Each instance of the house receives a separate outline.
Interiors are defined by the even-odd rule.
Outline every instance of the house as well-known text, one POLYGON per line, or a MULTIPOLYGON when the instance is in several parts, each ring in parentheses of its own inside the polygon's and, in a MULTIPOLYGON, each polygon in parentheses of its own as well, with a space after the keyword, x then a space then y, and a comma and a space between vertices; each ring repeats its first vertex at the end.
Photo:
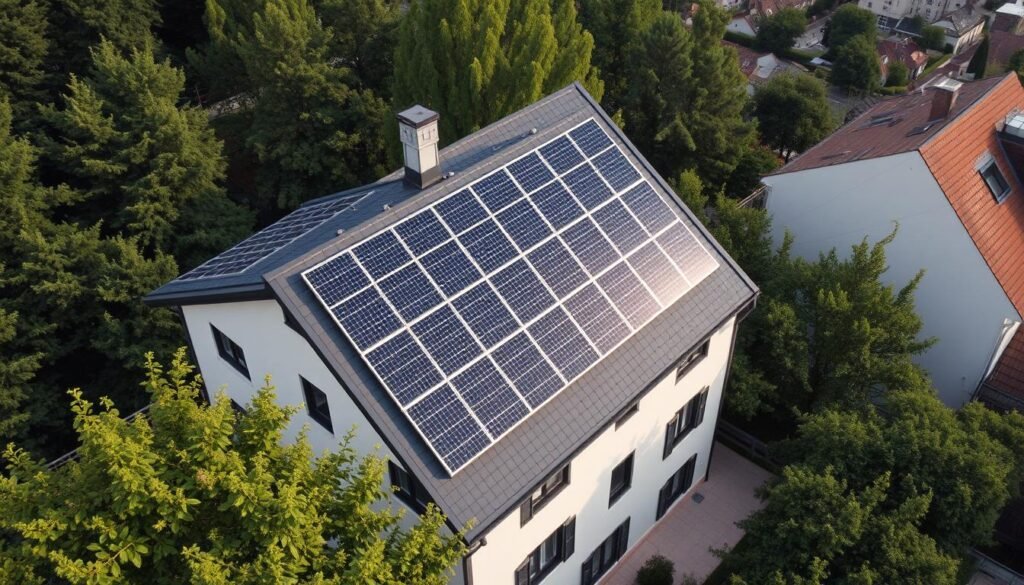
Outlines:
POLYGON ((858 0, 858 6, 874 13, 879 19, 879 27, 885 30, 891 30, 899 21, 919 16, 926 22, 931 23, 971 2, 971 0, 858 0))
POLYGON ((913 41, 908 38, 891 38, 879 41, 877 45, 883 81, 887 79, 890 65, 897 62, 901 63, 907 68, 909 80, 917 79, 923 72, 928 62, 927 54, 913 41))
POLYGON ((774 15, 783 9, 788 8, 803 9, 808 7, 812 4, 812 0, 749 0, 749 12, 756 22, 757 18, 766 18, 774 15))
POLYGON ((752 37, 756 35, 756 27, 754 21, 749 14, 741 14, 734 16, 727 26, 727 31, 734 33, 752 37))
POLYGON ((773 218, 773 237, 778 243, 787 229, 795 235, 794 253, 810 259, 834 247, 842 254, 865 237, 876 242, 898 227, 898 235, 886 250, 890 267, 883 277, 894 286, 903 286, 922 269, 926 271, 915 296, 916 308, 923 321, 922 337, 935 337, 939 341, 917 360, 929 373, 943 401, 954 408, 973 398, 999 362, 1024 353, 1005 351, 1024 315, 1024 187, 1020 178, 1024 160, 1015 125, 1024 124, 1024 90, 1013 74, 964 83, 946 79, 922 90, 881 101, 775 173, 762 179, 768 188, 766 206, 773 218))
POLYGON ((727 41, 720 41, 723 45, 733 48, 737 52, 739 67, 748 80, 747 91, 748 95, 753 95, 757 87, 767 83, 772 77, 781 73, 805 73, 803 69, 793 63, 781 59, 772 53, 765 53, 727 41))
POLYGON ((739 321, 753 306, 759 291, 581 86, 574 84, 439 151, 438 115, 418 105, 398 115, 406 167, 370 185, 311 201, 276 223, 146 296, 146 303, 178 310, 209 393, 221 389, 244 406, 269 372, 283 404, 306 404, 289 431, 307 426, 315 449, 330 449, 355 424, 357 450, 370 453, 378 444, 398 499, 415 512, 433 501, 447 517, 451 529, 473 522, 465 537, 470 551, 458 568, 457 583, 575 584, 596 582, 664 513, 706 479, 713 468, 713 438, 739 321))
POLYGON ((1000 7, 993 16, 989 32, 990 43, 988 56, 987 69, 1005 70, 1014 54, 1024 49, 1024 0, 1019 0, 1019 3, 1007 3, 1000 7))
POLYGON ((972 3, 968 3, 944 15, 933 23, 945 31, 945 44, 953 48, 953 54, 959 54, 966 48, 980 42, 983 36, 986 18, 984 13, 972 3))

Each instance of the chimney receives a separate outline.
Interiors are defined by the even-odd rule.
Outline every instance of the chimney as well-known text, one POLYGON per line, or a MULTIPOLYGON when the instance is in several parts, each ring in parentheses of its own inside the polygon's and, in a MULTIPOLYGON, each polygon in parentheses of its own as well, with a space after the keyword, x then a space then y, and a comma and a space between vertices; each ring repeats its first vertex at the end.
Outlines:
POLYGON ((439 140, 438 129, 439 114, 420 105, 416 105, 396 115, 400 126, 400 137, 403 147, 405 183, 422 190, 437 182, 441 177, 437 144, 439 140))
POLYGON ((929 122, 940 120, 948 117, 957 99, 962 83, 947 77, 932 86, 933 90, 929 122))

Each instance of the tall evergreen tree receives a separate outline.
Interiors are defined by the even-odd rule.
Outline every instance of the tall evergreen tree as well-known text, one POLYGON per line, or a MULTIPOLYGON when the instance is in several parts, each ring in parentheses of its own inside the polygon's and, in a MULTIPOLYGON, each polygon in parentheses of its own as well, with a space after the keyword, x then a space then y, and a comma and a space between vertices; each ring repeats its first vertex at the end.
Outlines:
POLYGON ((17 314, 0 309, 0 364, 0 443, 23 439, 30 420, 30 414, 26 408, 31 390, 31 384, 39 367, 39 355, 18 355, 11 343, 17 336, 17 314))
MULTIPOLYGON (((36 115, 35 103, 46 99, 42 89, 45 73, 44 67, 49 45, 47 30, 46 5, 37 0, 0 0, 0 100, 7 96, 14 110, 16 120, 24 122, 36 115)), ((25 127, 24 123, 17 123, 17 127, 25 127)))
POLYGON ((614 114, 622 108, 630 90, 632 55, 641 45, 641 37, 663 12, 663 0, 583 0, 580 4, 580 16, 584 26, 592 33, 595 39, 593 62, 600 72, 605 84, 605 94, 602 103, 606 110, 614 114))
POLYGON ((394 104, 400 109, 418 102, 441 113, 440 127, 442 142, 449 143, 537 100, 547 92, 576 80, 582 82, 596 99, 602 98, 603 86, 595 68, 590 65, 593 42, 590 34, 577 24, 574 3, 561 0, 541 0, 415 0, 402 22, 396 54, 394 104))
POLYGON ((93 51, 93 68, 87 78, 72 77, 62 109, 50 108, 46 115, 58 138, 49 142, 47 150, 54 167, 61 169, 63 178, 81 195, 71 214, 80 224, 91 225, 102 220, 104 233, 136 237, 147 250, 158 250, 180 255, 187 265, 214 253, 243 237, 252 223, 247 213, 228 201, 221 185, 225 167, 220 144, 209 127, 205 113, 193 107, 178 107, 184 87, 184 74, 166 62, 157 62, 149 46, 132 50, 126 57, 109 41, 104 40, 93 51), (183 244, 200 231, 208 241, 205 250, 183 244), (190 211, 195 208, 216 209, 223 216, 205 219, 190 211))
MULTIPOLYGON (((51 0, 52 29, 60 32, 59 41, 53 44, 49 62, 54 70, 66 73, 84 74, 91 62, 89 49, 105 39, 122 51, 142 48, 152 43, 152 29, 161 23, 156 0, 51 0)), ((58 77, 56 89, 62 87, 66 80, 58 77)))
POLYGON ((205 0, 205 10, 203 17, 208 36, 208 42, 200 47, 189 47, 186 51, 186 56, 194 68, 198 71, 206 86, 208 101, 216 101, 254 90, 248 77, 247 70, 237 50, 236 42, 239 36, 252 37, 253 15, 262 9, 264 4, 263 0, 205 0))
POLYGON ((325 28, 330 29, 331 33, 328 55, 350 69, 361 87, 370 89, 383 98, 389 96, 393 83, 394 57, 401 12, 401 0, 315 0, 313 4, 325 28))
POLYGON ((246 142, 260 160, 259 179, 260 207, 289 209, 307 199, 327 194, 380 177, 387 171, 386 149, 382 129, 387 110, 386 103, 368 89, 358 89, 354 74, 342 63, 336 64, 329 52, 332 37, 307 0, 268 0, 262 10, 254 14, 252 35, 240 35, 235 45, 251 83, 260 90, 246 142))

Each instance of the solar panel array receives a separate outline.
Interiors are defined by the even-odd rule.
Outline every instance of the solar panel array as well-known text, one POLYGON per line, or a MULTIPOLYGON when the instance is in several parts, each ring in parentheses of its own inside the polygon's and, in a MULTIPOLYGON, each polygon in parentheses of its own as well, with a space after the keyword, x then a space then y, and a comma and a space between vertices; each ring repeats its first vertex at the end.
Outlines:
POLYGON ((714 259, 592 118, 492 173, 303 273, 305 280, 449 472, 453 475, 718 267, 714 259))
POLYGON ((288 215, 178 278, 185 280, 227 275, 239 273, 341 212, 347 210, 369 193, 360 193, 335 199, 322 203, 300 207, 288 215))

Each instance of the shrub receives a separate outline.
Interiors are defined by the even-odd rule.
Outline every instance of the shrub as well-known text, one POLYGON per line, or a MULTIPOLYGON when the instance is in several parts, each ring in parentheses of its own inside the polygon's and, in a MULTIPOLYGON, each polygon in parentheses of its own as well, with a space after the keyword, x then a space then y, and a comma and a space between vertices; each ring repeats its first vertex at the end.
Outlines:
POLYGON ((672 561, 661 555, 654 555, 647 560, 638 572, 635 583, 638 585, 672 585, 675 571, 674 565, 672 561))

